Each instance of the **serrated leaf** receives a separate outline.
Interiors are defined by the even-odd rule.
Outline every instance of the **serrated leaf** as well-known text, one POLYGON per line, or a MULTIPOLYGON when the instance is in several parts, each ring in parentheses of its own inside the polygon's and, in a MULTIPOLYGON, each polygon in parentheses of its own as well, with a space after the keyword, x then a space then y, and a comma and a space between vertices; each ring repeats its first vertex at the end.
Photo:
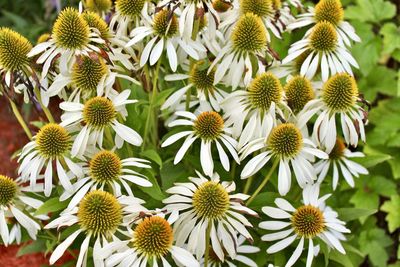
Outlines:
POLYGON ((34 214, 34 215, 38 215, 47 214, 51 212, 54 212, 59 211, 65 209, 68 205, 68 201, 66 201, 60 202, 58 197, 54 197, 56 198, 52 198, 43 203, 42 206, 39 207, 34 214))
POLYGON ((390 200, 386 201, 381 207, 381 210, 387 213, 387 215, 385 218, 388 223, 390 232, 394 232, 396 229, 400 227, 400 196, 398 195, 393 195, 390 200))
POLYGON ((353 23, 357 32, 360 36, 363 42, 358 43, 353 46, 351 50, 352 54, 360 65, 360 72, 365 76, 369 74, 376 66, 380 57, 382 44, 382 39, 374 35, 373 30, 371 25, 364 23, 357 22, 353 23), (364 56, 367 54, 369 56, 364 56))
POLYGON ((358 241, 360 246, 361 251, 368 254, 369 258, 373 264, 373 265, 378 267, 385 266, 389 257, 387 251, 384 249, 390 245, 394 242, 386 235, 384 230, 378 228, 374 228, 366 231, 360 232, 360 236, 358 241))
POLYGON ((353 6, 349 6, 346 10, 345 14, 346 18, 358 20, 364 22, 379 22, 384 20, 389 19, 394 17, 396 13, 396 6, 389 1, 381 0, 356 0, 357 5, 353 6))
POLYGON ((387 23, 382 26, 380 33, 383 35, 383 45, 384 47, 383 52, 387 54, 390 54, 397 49, 400 48, 400 28, 398 27, 393 23, 387 23))

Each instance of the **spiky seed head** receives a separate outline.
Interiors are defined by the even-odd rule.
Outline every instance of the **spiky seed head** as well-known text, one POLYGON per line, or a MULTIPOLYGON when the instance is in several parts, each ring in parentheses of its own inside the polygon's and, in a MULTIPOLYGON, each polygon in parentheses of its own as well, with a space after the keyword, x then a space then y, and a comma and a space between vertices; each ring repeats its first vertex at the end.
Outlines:
POLYGON ((192 68, 190 72, 189 82, 193 84, 196 88, 196 89, 200 91, 211 92, 211 94, 214 90, 214 83, 215 69, 211 70, 208 74, 209 69, 208 68, 204 68, 204 62, 202 61, 198 61, 200 62, 195 63, 192 68))
POLYGON ((153 21, 153 27, 154 31, 157 35, 161 37, 165 37, 169 38, 175 35, 178 31, 178 20, 176 16, 172 11, 165 9, 164 9, 156 13, 156 14, 153 21))
POLYGON ((214 0, 212 3, 214 10, 215 10, 219 13, 223 13, 227 11, 232 8, 232 4, 228 1, 222 0, 214 0))
POLYGON ((89 42, 89 36, 90 32, 89 27, 87 23, 80 14, 79 11, 73 8, 67 7, 60 13, 57 19, 54 24, 53 29, 53 37, 55 40, 57 46, 66 49, 81 49, 85 47, 89 42))
POLYGON ((122 222, 122 207, 118 201, 115 196, 107 192, 99 190, 95 190, 88 193, 79 204, 77 216, 78 218, 78 222, 81 228, 95 235, 99 235, 99 234, 108 236, 114 234, 118 227, 122 222))
POLYGON ((333 24, 333 25, 337 25, 342 21, 344 17, 344 13, 342 5, 340 0, 321 0, 315 7, 315 18, 317 22, 326 21, 327 21, 333 24))
POLYGON ((207 181, 199 186, 196 190, 193 195, 193 206, 196 213, 199 217, 206 219, 218 219, 224 216, 229 208, 230 204, 229 195, 225 188, 219 183, 212 181, 207 181))
POLYGON ((71 145, 71 138, 69 134, 65 128, 55 123, 49 123, 41 128, 39 132, 37 133, 36 138, 36 143, 40 154, 44 157, 50 159, 64 155, 69 149, 71 145))
POLYGON ((268 111, 272 102, 277 103, 281 100, 283 91, 282 86, 278 78, 274 74, 270 73, 263 73, 255 78, 250 84, 247 89, 249 94, 250 101, 253 107, 264 111, 268 111))
POLYGON ((244 14, 248 13, 252 13, 262 18, 270 16, 274 14, 275 12, 273 8, 273 1, 271 0, 240 0, 240 5, 241 13, 244 14))
POLYGON ((351 109, 355 104, 357 100, 358 94, 358 88, 355 79, 350 75, 346 73, 340 73, 333 76, 324 84, 322 94, 322 99, 329 109, 335 112, 345 112, 351 109))
POLYGON ((83 116, 84 122, 90 126, 97 128, 102 128, 109 125, 115 119, 116 115, 116 111, 112 101, 105 97, 94 97, 86 102, 84 106, 83 112, 83 116))
POLYGON ((122 169, 122 165, 121 160, 117 154, 111 151, 101 151, 96 154, 93 157, 90 161, 89 165, 91 178, 97 182, 103 183, 106 182, 111 182, 119 179, 122 169))
POLYGON ((101 13, 102 12, 106 12, 110 10, 112 5, 112 1, 110 0, 86 0, 86 6, 88 10, 101 13))
POLYGON ((132 19, 140 15, 141 12, 146 2, 145 0, 117 0, 115 6, 116 4, 116 10, 122 15, 128 17, 132 19))
POLYGON ((306 205, 298 208, 293 214, 291 219, 292 225, 296 233, 300 236, 306 238, 313 238, 324 231, 325 223, 323 214, 319 208, 310 205, 306 205))
POLYGON ((302 147, 303 139, 302 135, 300 131, 294 124, 290 123, 283 123, 272 129, 270 136, 268 138, 268 147, 271 149, 275 156, 282 158, 293 158, 298 155, 302 147))
POLYGON ((142 222, 137 225, 134 231, 133 238, 133 247, 140 252, 145 254, 148 257, 154 257, 158 258, 166 256, 172 247, 173 239, 173 232, 172 228, 168 222, 164 218, 157 216, 145 217, 142 222))
POLYGON ((0 67, 6 70, 12 72, 21 70, 30 63, 27 55, 32 48, 31 43, 24 37, 18 33, 8 28, 2 27, 0 29, 0 67))
POLYGON ((337 46, 338 42, 338 38, 337 33, 333 25, 327 21, 324 21, 317 23, 314 27, 309 37, 310 41, 310 45, 313 50, 319 52, 331 52, 335 50, 337 46))
POLYGON ((92 96, 96 92, 97 86, 102 78, 107 72, 107 68, 105 63, 103 59, 95 54, 91 54, 88 56, 78 56, 72 68, 72 81, 75 86, 80 89, 85 93, 92 96))
POLYGON ((249 52, 253 53, 261 51, 266 48, 267 44, 267 34, 266 29, 263 23, 259 17, 251 13, 246 13, 248 14, 242 15, 234 27, 231 37, 233 43, 233 47, 240 52, 249 52))
POLYGON ((12 179, 9 177, 2 175, 0 175, 0 207, 2 206, 6 206, 10 205, 13 201, 17 193, 18 186, 16 182, 12 179))
POLYGON ((344 152, 346 148, 346 146, 342 139, 337 137, 335 145, 332 150, 329 154, 329 159, 332 160, 337 160, 341 159, 344 155, 344 152))
POLYGON ((37 44, 42 43, 47 41, 51 38, 51 34, 47 33, 43 33, 45 34, 40 35, 37 40, 37 44))
POLYGON ((221 134, 223 130, 224 124, 223 118, 217 112, 211 111, 206 111, 197 116, 197 119, 195 120, 193 128, 196 135, 200 137, 201 139, 206 140, 214 140, 218 138, 221 134))
POLYGON ((284 89, 288 104, 291 109, 296 113, 302 110, 305 105, 311 100, 315 97, 314 91, 311 84, 311 81, 306 78, 302 76, 298 75, 299 76, 295 76, 289 80, 284 89))
POLYGON ((85 11, 82 15, 83 19, 86 21, 90 28, 92 28, 97 29, 99 33, 101 38, 107 39, 111 37, 111 34, 108 26, 104 19, 100 17, 97 13, 89 11, 85 11))

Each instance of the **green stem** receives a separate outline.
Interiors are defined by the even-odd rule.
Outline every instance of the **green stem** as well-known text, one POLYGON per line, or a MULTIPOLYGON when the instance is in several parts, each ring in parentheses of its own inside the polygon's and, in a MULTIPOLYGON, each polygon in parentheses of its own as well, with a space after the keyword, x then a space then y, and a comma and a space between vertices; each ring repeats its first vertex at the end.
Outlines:
POLYGON ((237 164, 235 160, 233 160, 231 165, 232 167, 230 173, 231 171, 231 176, 232 180, 235 180, 236 176, 236 172, 237 164))
POLYGON ((209 219, 208 224, 206 231, 206 237, 205 235, 206 240, 204 241, 206 241, 204 261, 204 267, 208 267, 209 256, 210 252, 210 242, 211 226, 211 222, 209 219))
POLYGON ((254 178, 253 176, 252 176, 248 178, 245 185, 243 192, 245 194, 247 194, 249 192, 252 182, 254 178))
MULTIPOLYGON (((154 103, 155 103, 157 95, 157 87, 158 75, 161 63, 161 59, 159 59, 157 63, 153 79, 153 85, 149 108, 146 120, 143 138, 142 151, 144 151, 150 128, 150 124, 151 118, 153 114, 154 103)), ((155 119, 155 127, 158 122, 157 115, 158 114, 154 114, 156 118, 155 119)), ((156 130, 158 129, 153 129, 156 130)))
POLYGON ((14 115, 23 129, 25 133, 30 140, 32 139, 32 134, 29 128, 25 122, 22 116, 15 103, 10 99, 9 100, 14 115))
POLYGON ((39 105, 40 103, 41 108, 45 114, 47 118, 50 123, 55 123, 54 117, 52 115, 50 111, 43 103, 41 99, 41 94, 38 88, 36 86, 34 89, 34 92, 38 101, 39 105))
POLYGON ((267 183, 271 177, 278 165, 280 161, 278 160, 280 159, 276 159, 273 164, 273 165, 266 176, 262 182, 251 196, 249 200, 246 203, 246 205, 249 205, 259 193, 267 183))

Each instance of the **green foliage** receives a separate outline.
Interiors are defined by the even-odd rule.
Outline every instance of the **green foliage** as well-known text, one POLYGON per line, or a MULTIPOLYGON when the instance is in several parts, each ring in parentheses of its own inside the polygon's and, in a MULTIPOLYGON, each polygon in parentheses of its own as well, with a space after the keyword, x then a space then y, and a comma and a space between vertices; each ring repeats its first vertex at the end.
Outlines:
POLYGON ((387 201, 382 205, 381 210, 386 212, 387 213, 386 219, 389 225, 389 231, 393 233, 396 229, 400 227, 400 212, 399 214, 400 208, 400 196, 398 195, 393 195, 390 200, 387 201))

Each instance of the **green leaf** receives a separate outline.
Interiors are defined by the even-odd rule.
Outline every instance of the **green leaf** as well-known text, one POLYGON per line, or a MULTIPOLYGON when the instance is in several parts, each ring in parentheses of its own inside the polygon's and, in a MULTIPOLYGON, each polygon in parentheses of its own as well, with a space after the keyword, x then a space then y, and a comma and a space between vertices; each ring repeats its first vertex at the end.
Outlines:
POLYGON ((145 192, 147 194, 152 198, 160 201, 167 197, 165 195, 161 190, 157 180, 154 176, 154 175, 149 173, 149 174, 145 175, 149 178, 149 181, 154 185, 151 187, 139 187, 141 191, 145 192))
POLYGON ((389 231, 393 233, 396 229, 400 227, 400 196, 398 195, 393 195, 390 200, 386 201, 381 207, 381 210, 389 214, 385 217, 389 225, 389 231))
POLYGON ((45 251, 46 248, 45 241, 39 239, 27 245, 20 247, 20 248, 15 256, 20 257, 24 255, 42 252, 45 251))
POLYGON ((358 22, 353 23, 357 32, 362 40, 362 42, 358 43, 353 46, 351 50, 352 54, 360 65, 360 71, 364 76, 369 74, 376 66, 380 57, 381 51, 382 41, 379 37, 374 35, 372 25, 367 24, 358 22))
POLYGON ((400 28, 398 27, 393 23, 386 23, 381 29, 380 33, 383 35, 383 47, 384 45, 383 53, 388 54, 390 54, 400 47, 400 28))
POLYGON ((396 96, 398 92, 397 91, 397 73, 393 70, 383 66, 375 66, 372 72, 365 77, 359 80, 358 85, 364 95, 365 99, 373 101, 376 97, 378 93, 392 96, 396 96))
POLYGON ((162 165, 162 160, 158 153, 154 150, 146 150, 140 153, 140 154, 145 157, 153 161, 159 165, 161 169, 162 165))
POLYGON ((329 254, 329 259, 331 259, 333 261, 340 263, 342 266, 347 267, 354 267, 354 266, 348 255, 344 255, 339 252, 336 250, 331 250, 329 254))
POLYGON ((358 240, 361 251, 367 254, 374 266, 380 267, 385 266, 389 258, 388 254, 385 248, 391 245, 393 242, 385 233, 384 229, 374 228, 366 231, 361 232, 358 240))
POLYGON ((371 215, 377 212, 377 210, 375 209, 370 209, 352 208, 342 208, 337 210, 340 219, 346 222, 358 219, 362 217, 370 216, 371 215))
POLYGON ((392 158, 392 156, 386 154, 380 153, 381 154, 368 155, 362 158, 359 158, 353 160, 367 168, 371 168, 392 158))
POLYGON ((54 212, 59 211, 65 209, 68 205, 68 201, 59 202, 59 197, 54 197, 56 198, 52 198, 43 203, 43 205, 38 208, 34 214, 34 215, 38 215, 47 214, 51 212, 54 212))
POLYGON ((357 0, 355 6, 350 6, 346 9, 345 14, 346 18, 358 20, 364 22, 379 22, 384 20, 389 19, 394 17, 396 13, 396 6, 389 1, 381 0, 357 0))

